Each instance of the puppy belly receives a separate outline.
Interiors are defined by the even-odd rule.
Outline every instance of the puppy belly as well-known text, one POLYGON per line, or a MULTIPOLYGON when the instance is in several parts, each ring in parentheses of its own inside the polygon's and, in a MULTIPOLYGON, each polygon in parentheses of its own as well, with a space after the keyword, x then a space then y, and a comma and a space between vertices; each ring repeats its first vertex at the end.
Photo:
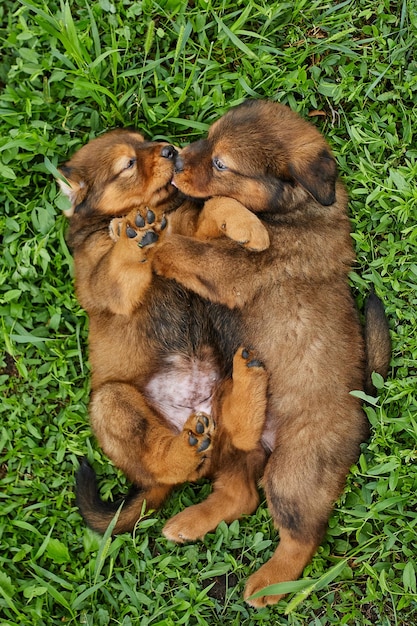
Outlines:
POLYGON ((220 378, 220 372, 211 353, 200 357, 190 357, 182 355, 174 355, 165 360, 159 372, 152 377, 145 389, 145 396, 153 407, 158 410, 171 425, 179 431, 183 428, 185 422, 191 414, 200 411, 210 415, 212 411, 212 398, 220 378))

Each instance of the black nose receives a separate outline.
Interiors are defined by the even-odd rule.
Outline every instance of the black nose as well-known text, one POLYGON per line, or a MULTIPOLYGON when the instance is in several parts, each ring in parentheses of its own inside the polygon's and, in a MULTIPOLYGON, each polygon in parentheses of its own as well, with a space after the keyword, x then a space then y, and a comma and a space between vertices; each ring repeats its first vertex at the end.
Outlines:
POLYGON ((177 155, 174 162, 175 166, 175 172, 179 173, 180 171, 181 173, 184 169, 184 163, 183 158, 179 155, 177 155))
POLYGON ((168 159, 172 159, 178 154, 176 149, 171 145, 167 145, 162 148, 161 152, 161 156, 168 159))

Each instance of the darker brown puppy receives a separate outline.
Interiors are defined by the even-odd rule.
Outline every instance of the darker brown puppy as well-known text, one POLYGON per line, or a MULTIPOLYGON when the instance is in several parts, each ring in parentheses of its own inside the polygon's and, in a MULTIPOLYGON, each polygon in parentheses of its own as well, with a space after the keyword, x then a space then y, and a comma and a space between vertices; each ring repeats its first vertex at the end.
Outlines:
MULTIPOLYGON (((317 130, 285 106, 266 101, 253 101, 234 108, 212 126, 206 139, 190 145, 176 158, 175 184, 187 195, 199 198, 222 196, 245 204, 267 227, 271 244, 265 251, 255 254, 242 249, 226 239, 205 243, 176 235, 162 243, 156 252, 153 263, 159 274, 176 280, 203 297, 230 307, 242 317, 244 342, 255 346, 270 375, 267 421, 262 437, 263 445, 270 455, 263 480, 269 507, 280 536, 280 543, 273 557, 249 578, 244 595, 253 606, 275 603, 281 596, 267 595, 254 599, 249 597, 268 585, 297 578, 321 542, 333 504, 342 491, 349 468, 358 458, 360 445, 368 436, 368 425, 359 400, 349 392, 363 388, 373 369, 386 375, 390 354, 389 337, 384 316, 377 316, 378 301, 371 302, 368 314, 373 323, 366 336, 370 345, 368 369, 360 324, 348 283, 348 274, 354 260, 345 188, 337 179, 336 163, 325 140, 317 130)), ((181 513, 169 528, 170 539, 183 534, 181 513)), ((211 223, 212 204, 203 210, 201 222, 211 223)), ((221 204, 227 221, 227 202, 222 198, 221 204)))
MULTIPOLYGON (((102 449, 136 486, 122 509, 114 533, 132 529, 142 512, 145 500, 148 509, 159 507, 174 485, 206 476, 214 476, 214 490, 207 502, 198 505, 204 514, 205 523, 194 530, 192 512, 184 526, 185 536, 199 536, 212 529, 222 520, 230 521, 254 510, 258 501, 257 480, 261 474, 265 458, 259 439, 265 416, 267 378, 265 370, 250 351, 239 348, 241 335, 238 317, 221 305, 214 305, 170 280, 152 275, 152 259, 157 242, 170 237, 169 230, 193 235, 196 230, 200 207, 194 203, 185 203, 172 183, 175 149, 167 144, 145 141, 140 134, 128 131, 114 131, 88 143, 60 170, 70 184, 59 183, 71 201, 68 240, 74 254, 76 291, 80 302, 89 315, 89 356, 92 370, 90 413, 91 425, 102 449)), ((84 462, 77 476, 77 501, 84 518, 93 529, 104 532, 120 503, 109 505, 99 499, 94 471, 84 462)), ((235 234, 243 238, 244 245, 265 247, 269 242, 265 229, 249 214, 248 229, 241 220, 235 234)))

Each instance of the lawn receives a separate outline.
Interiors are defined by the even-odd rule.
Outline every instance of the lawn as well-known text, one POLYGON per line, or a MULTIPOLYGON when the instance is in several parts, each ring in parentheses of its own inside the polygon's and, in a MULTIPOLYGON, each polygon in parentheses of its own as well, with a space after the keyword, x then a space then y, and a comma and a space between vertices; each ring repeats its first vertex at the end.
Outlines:
POLYGON ((276 624, 305 625, 417 625, 417 194, 415 181, 417 176, 417 6, 414 0, 318 0, 286 2, 262 0, 118 0, 80 1, 3 0, 0 9, 1 64, 0 69, 0 228, 2 248, 0 278, 1 342, 0 362, 1 412, 0 625, 86 624, 90 626, 232 625, 276 624), (254 611, 241 600, 245 579, 270 556, 278 540, 264 501, 255 514, 230 525, 222 524, 201 542, 177 547, 163 538, 160 531, 167 517, 207 495, 210 484, 187 485, 177 491, 162 511, 139 523, 134 534, 100 538, 85 528, 74 503, 74 472, 81 457, 87 454, 101 475, 105 496, 128 489, 124 480, 97 448, 88 423, 89 366, 86 345, 87 321, 74 296, 71 257, 65 242, 66 221, 60 210, 66 206, 54 180, 55 168, 90 138, 113 127, 134 126, 151 138, 163 138, 181 145, 202 136, 210 123, 229 108, 247 98, 271 98, 287 104, 326 133, 349 191, 353 233, 358 260, 350 279, 360 308, 371 286, 385 302, 394 348, 389 380, 379 384, 378 397, 365 406, 373 430, 337 504, 323 544, 303 575, 310 582, 303 592, 295 590, 275 607, 254 611))

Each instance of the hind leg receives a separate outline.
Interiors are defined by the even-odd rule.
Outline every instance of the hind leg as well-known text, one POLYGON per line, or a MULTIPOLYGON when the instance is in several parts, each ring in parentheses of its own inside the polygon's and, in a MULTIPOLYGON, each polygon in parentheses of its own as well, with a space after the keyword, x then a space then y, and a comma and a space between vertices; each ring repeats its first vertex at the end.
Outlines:
MULTIPOLYGON (((131 530, 142 514, 160 507, 175 484, 199 478, 207 467, 214 431, 214 421, 207 415, 200 413, 192 414, 185 423, 183 430, 177 434, 169 429, 150 409, 139 392, 128 384, 111 383, 103 386, 94 393, 90 407, 91 423, 99 442, 106 453, 135 485, 125 499, 116 524, 113 530, 114 534, 131 530)), ((77 472, 76 483, 77 503, 81 513, 89 526, 96 531, 104 533, 122 502, 105 502, 101 500, 94 471, 85 461, 77 472)))
POLYGON ((251 599, 251 596, 255 594, 264 588, 282 582, 292 581, 298 579, 305 567, 311 559, 320 544, 320 541, 306 541, 300 538, 294 538, 289 530, 282 528, 280 530, 280 543, 277 549, 271 558, 256 572, 250 577, 246 585, 244 595, 245 600, 252 606, 258 608, 277 603, 285 595, 267 595, 251 599))
POLYGON ((273 557, 250 577, 246 586, 244 596, 248 603, 257 608, 276 603, 283 596, 267 595, 250 600, 253 594, 270 585, 297 579, 321 543, 334 502, 342 491, 347 473, 359 454, 359 444, 364 440, 365 426, 362 411, 356 406, 350 413, 344 406, 322 408, 323 420, 315 419, 314 413, 307 415, 298 423, 295 417, 284 433, 278 433, 278 444, 267 464, 263 481, 270 511, 275 525, 280 531, 280 542, 273 557))
POLYGON ((211 417, 202 413, 193 414, 187 420, 181 432, 176 433, 151 409, 144 398, 134 386, 122 383, 107 383, 93 393, 90 408, 90 417, 92 426, 101 447, 117 467, 121 469, 130 480, 146 489, 155 485, 173 485, 200 478, 209 461, 215 427, 211 417))
MULTIPOLYGON (((169 520, 163 528, 163 533, 168 539, 179 543, 200 539, 208 532, 215 529, 221 521, 230 523, 246 514, 252 513, 258 505, 259 499, 257 484, 265 464, 265 453, 260 447, 256 450, 245 452, 231 448, 227 449, 226 443, 224 459, 212 459, 216 466, 216 472, 213 485, 213 490, 206 500, 198 504, 189 507, 169 520)), ((216 444, 225 438, 219 435, 216 444)), ((216 455, 220 454, 218 448, 216 455)))
POLYGON ((234 357, 232 379, 225 382, 222 397, 221 416, 222 424, 227 431, 234 446, 242 450, 248 450, 255 449, 259 444, 266 416, 268 376, 263 364, 259 361, 251 350, 246 348, 239 348, 234 357))
POLYGON ((233 378, 225 382, 220 394, 220 427, 216 435, 216 440, 210 465, 210 474, 214 476, 213 491, 205 501, 187 508, 167 522, 162 533, 172 541, 180 542, 202 538, 208 532, 213 529, 222 521, 229 523, 255 510, 259 501, 257 485, 265 465, 266 455, 260 444, 261 435, 265 420, 266 400, 268 377, 262 364, 249 349, 240 348, 236 353, 233 362, 233 378))

